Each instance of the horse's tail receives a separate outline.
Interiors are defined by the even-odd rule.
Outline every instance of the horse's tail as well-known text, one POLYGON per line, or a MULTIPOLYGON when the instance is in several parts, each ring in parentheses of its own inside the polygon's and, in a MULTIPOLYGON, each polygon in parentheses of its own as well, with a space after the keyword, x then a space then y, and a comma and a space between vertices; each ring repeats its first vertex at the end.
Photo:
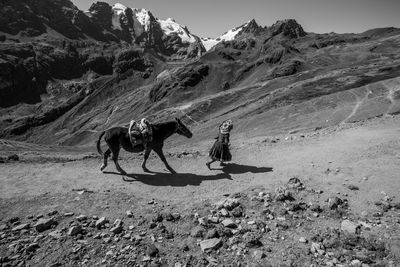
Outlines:
POLYGON ((105 131, 103 131, 100 135, 97 141, 97 150, 100 155, 103 156, 103 152, 102 152, 100 144, 102 136, 103 137, 105 133, 105 131))

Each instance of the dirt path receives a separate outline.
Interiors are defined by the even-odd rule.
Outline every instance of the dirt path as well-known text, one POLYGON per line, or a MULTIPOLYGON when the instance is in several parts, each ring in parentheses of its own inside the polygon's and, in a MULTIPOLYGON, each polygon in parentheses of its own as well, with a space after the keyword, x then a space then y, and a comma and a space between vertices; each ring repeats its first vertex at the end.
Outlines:
MULTIPOLYGON (((44 194, 54 195, 69 192, 74 189, 84 188, 98 192, 110 191, 127 193, 135 197, 159 199, 177 203, 217 198, 226 193, 233 193, 247 188, 261 186, 272 191, 277 185, 285 183, 289 178, 296 176, 326 193, 323 194, 347 194, 353 204, 352 209, 363 211, 375 200, 381 198, 382 190, 389 195, 396 196, 400 187, 400 119, 395 117, 384 119, 377 119, 362 125, 355 126, 348 129, 330 129, 305 134, 304 138, 298 133, 289 136, 288 141, 283 138, 276 143, 263 142, 264 137, 247 141, 232 138, 234 162, 223 169, 217 165, 213 166, 218 170, 209 171, 205 165, 208 142, 191 149, 193 151, 200 151, 201 155, 195 156, 190 154, 179 158, 169 156, 168 161, 178 171, 178 175, 167 174, 160 160, 153 155, 147 164, 151 170, 160 173, 146 174, 140 168, 140 159, 121 160, 121 165, 130 175, 123 177, 115 173, 115 167, 111 161, 104 174, 99 171, 100 159, 87 159, 62 163, 47 162, 43 163, 10 163, 0 165, 1 198, 12 198, 17 197, 28 198, 44 194), (359 191, 351 191, 344 185, 351 184, 360 187, 359 191)), ((126 158, 127 154, 122 153, 121 157, 126 158)))

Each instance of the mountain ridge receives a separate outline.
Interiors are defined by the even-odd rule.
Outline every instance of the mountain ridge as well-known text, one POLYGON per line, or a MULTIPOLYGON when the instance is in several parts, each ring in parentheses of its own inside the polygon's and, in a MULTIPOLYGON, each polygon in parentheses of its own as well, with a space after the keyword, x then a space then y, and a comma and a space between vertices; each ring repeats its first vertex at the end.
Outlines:
MULTIPOLYGON (((92 6, 90 14, 84 14, 72 5, 63 9, 48 10, 37 24, 33 23, 37 18, 18 3, 7 0, 11 4, 2 11, 19 8, 16 13, 25 14, 26 21, 19 21, 16 17, 10 25, 1 24, 0 28, 21 29, 16 35, 7 34, 0 38, 0 137, 39 143, 56 143, 64 145, 86 145, 93 141, 99 131, 105 128, 124 124, 131 119, 145 116, 154 121, 168 120, 172 117, 180 117, 200 134, 198 138, 207 138, 217 122, 225 118, 234 118, 237 131, 256 133, 260 134, 264 131, 291 130, 301 125, 319 127, 335 123, 385 114, 395 114, 399 108, 397 84, 400 70, 399 50, 400 30, 395 28, 372 29, 361 34, 308 33, 293 19, 280 20, 270 26, 259 26, 255 20, 251 20, 225 33, 226 38, 219 40, 206 52, 199 39, 192 43, 182 42, 182 38, 191 38, 190 30, 171 19, 160 20, 141 9, 139 17, 144 23, 139 25, 133 18, 134 10, 116 5, 114 9, 108 4, 99 2, 92 6), (54 34, 55 29, 65 29, 66 33, 79 39, 72 39, 54 34), (49 33, 44 20, 50 23, 57 16, 61 16, 49 33), (365 91, 367 87, 375 88, 374 94, 365 99, 365 91), (84 32, 99 36, 106 41, 97 41, 84 32), (33 27, 38 25, 36 33, 26 22, 31 20, 33 27), (47 34, 41 35, 39 30, 42 23, 47 34), (329 113, 324 113, 328 108, 323 105, 332 106, 329 113), (114 14, 120 24, 112 20, 114 14), (278 129, 268 125, 280 125, 278 129), (313 118, 310 124, 306 119, 313 118), (161 26, 160 21, 167 23, 161 26)), ((71 3, 66 0, 58 0, 48 4, 71 3)))

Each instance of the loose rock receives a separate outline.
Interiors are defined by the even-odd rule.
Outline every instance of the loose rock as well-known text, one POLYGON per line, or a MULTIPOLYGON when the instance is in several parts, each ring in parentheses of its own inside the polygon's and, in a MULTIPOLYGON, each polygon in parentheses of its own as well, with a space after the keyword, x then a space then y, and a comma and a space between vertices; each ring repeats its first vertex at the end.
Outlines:
POLYGON ((204 252, 208 252, 213 250, 218 249, 221 244, 221 239, 217 238, 211 238, 213 239, 209 239, 201 241, 200 244, 201 250, 204 252))
POLYGON ((30 224, 29 223, 26 223, 18 225, 11 230, 13 231, 19 231, 24 229, 28 229, 30 226, 30 224))
POLYGON ((231 219, 226 219, 222 221, 221 224, 226 227, 231 228, 236 228, 237 226, 233 220, 231 219))
POLYGON ((351 234, 358 234, 360 230, 361 225, 350 221, 351 220, 343 220, 341 224, 341 230, 346 233, 351 234))
POLYGON ((81 226, 79 225, 75 226, 74 226, 69 229, 67 234, 71 236, 74 236, 80 234, 83 230, 81 226))
POLYGON ((43 217, 41 220, 40 218, 34 226, 35 228, 38 232, 42 232, 50 228, 51 228, 52 225, 56 223, 55 222, 52 218, 47 219, 43 219, 43 217))

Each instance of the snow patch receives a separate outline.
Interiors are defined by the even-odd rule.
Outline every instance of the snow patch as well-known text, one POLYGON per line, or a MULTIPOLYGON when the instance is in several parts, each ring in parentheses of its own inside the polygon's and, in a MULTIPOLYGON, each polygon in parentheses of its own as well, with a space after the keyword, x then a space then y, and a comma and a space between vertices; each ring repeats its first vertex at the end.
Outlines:
POLYGON ((134 9, 133 11, 134 15, 134 19, 135 17, 137 22, 138 21, 143 27, 145 31, 148 31, 150 27, 150 18, 149 11, 148 11, 145 9, 134 9))
POLYGON ((226 32, 219 37, 214 39, 215 38, 201 38, 201 40, 204 46, 207 51, 217 44, 222 41, 229 41, 233 40, 240 31, 250 23, 250 21, 249 21, 244 24, 238 27, 232 29, 226 32))
POLYGON ((178 24, 171 18, 169 18, 165 20, 161 20, 159 19, 157 20, 160 25, 163 32, 167 35, 177 34, 182 40, 182 42, 186 42, 191 43, 196 42, 196 38, 190 33, 186 26, 178 24))

